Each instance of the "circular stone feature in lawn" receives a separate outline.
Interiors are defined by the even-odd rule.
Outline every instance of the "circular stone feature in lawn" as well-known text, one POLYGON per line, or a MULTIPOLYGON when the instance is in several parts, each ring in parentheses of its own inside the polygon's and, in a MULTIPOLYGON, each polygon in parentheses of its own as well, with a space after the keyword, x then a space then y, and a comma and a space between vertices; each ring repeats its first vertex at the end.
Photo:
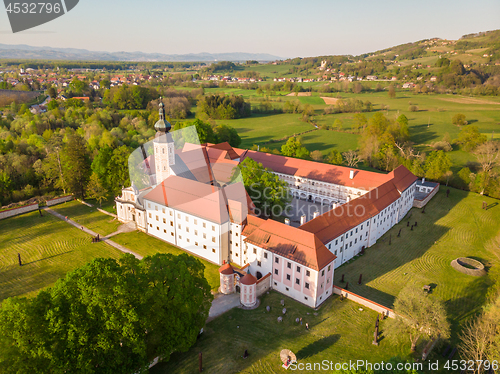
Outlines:
POLYGON ((483 264, 480 262, 471 258, 459 257, 451 262, 451 266, 456 270, 468 275, 475 276, 482 276, 486 275, 486 271, 483 264))

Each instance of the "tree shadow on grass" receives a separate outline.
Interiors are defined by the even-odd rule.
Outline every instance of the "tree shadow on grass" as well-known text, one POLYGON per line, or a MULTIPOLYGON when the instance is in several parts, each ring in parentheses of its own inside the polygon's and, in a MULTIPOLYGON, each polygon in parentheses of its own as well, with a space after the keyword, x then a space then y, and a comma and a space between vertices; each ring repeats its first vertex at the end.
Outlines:
POLYGON ((298 351, 296 355, 298 360, 305 359, 327 349, 341 339, 339 334, 334 334, 316 341, 312 343, 298 351))
POLYGON ((68 251, 56 254, 36 260, 27 263, 23 263, 23 266, 33 264, 38 262, 43 261, 56 257, 73 252, 73 250, 69 250, 71 251, 68 251))

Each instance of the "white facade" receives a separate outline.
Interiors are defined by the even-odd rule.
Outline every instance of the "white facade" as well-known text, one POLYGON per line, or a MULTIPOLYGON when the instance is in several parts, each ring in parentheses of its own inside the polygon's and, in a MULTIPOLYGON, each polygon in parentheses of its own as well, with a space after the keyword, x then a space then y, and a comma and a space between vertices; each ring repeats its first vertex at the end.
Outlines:
POLYGON ((147 217, 147 233, 151 235, 188 251, 211 262, 219 265, 228 260, 228 239, 229 223, 223 223, 221 224, 204 219, 198 217, 145 199, 145 206, 147 217))

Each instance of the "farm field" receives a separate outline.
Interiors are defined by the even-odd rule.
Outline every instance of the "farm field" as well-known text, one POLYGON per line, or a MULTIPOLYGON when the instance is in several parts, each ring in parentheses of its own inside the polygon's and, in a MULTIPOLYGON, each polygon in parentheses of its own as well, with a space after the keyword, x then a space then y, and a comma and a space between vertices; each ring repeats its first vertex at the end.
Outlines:
MULTIPOLYGON (((153 255, 157 253, 170 253, 174 255, 178 255, 187 252, 169 244, 168 243, 139 231, 133 231, 135 232, 122 233, 117 235, 112 238, 113 241, 124 246, 137 253, 143 256, 153 255)), ((220 284, 219 266, 197 257, 205 266, 204 274, 213 291, 217 291, 220 284)))
POLYGON ((450 197, 446 197, 446 187, 441 185, 441 190, 428 204, 423 215, 421 209, 413 208, 400 224, 396 225, 373 246, 367 249, 364 255, 341 266, 335 270, 334 284, 345 288, 345 283, 340 282, 343 273, 350 291, 389 307, 393 305, 394 299, 406 284, 411 283, 420 288, 426 285, 432 285, 432 295, 445 301, 448 314, 453 325, 452 339, 456 339, 460 324, 467 318, 477 313, 485 301, 488 287, 500 279, 500 250, 493 244, 500 234, 500 206, 497 200, 455 189, 451 189, 450 197), (489 269, 487 277, 474 277, 463 274, 453 269, 450 264, 456 257, 471 257, 480 261, 489 269), (406 225, 409 221, 410 225, 419 222, 413 231, 406 225), (489 205, 487 210, 480 209, 483 201, 489 205), (362 284, 358 286, 359 274, 362 274, 362 284), (401 237, 396 236, 401 229, 401 237))
POLYGON ((46 212, 42 218, 37 211, 22 215, 0 220, 0 271, 0 301, 8 297, 19 296, 27 297, 36 295, 39 291, 53 284, 68 272, 77 268, 98 257, 106 257, 119 258, 122 253, 102 242, 93 244, 89 235, 46 212), (17 253, 21 255, 23 266, 18 265, 17 253))
POLYGON ((86 227, 103 236, 110 234, 116 231, 121 224, 120 222, 112 217, 98 211, 96 205, 93 207, 89 207, 76 200, 72 200, 58 205, 53 208, 56 212, 73 220, 86 227))

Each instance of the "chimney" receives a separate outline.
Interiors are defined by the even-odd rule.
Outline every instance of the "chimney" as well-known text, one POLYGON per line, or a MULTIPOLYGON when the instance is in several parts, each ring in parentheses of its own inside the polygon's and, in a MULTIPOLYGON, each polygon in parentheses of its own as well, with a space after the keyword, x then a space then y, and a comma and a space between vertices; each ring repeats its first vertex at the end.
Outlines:
POLYGON ((315 211, 313 214, 313 219, 319 216, 319 211, 315 211))
POLYGON ((301 216, 300 219, 300 225, 302 225, 306 223, 306 216, 305 214, 301 216))
POLYGON ((285 223, 286 225, 290 225, 290 219, 289 218, 285 218, 285 223))
POLYGON ((352 180, 354 177, 354 170, 350 170, 350 177, 348 177, 352 180))

